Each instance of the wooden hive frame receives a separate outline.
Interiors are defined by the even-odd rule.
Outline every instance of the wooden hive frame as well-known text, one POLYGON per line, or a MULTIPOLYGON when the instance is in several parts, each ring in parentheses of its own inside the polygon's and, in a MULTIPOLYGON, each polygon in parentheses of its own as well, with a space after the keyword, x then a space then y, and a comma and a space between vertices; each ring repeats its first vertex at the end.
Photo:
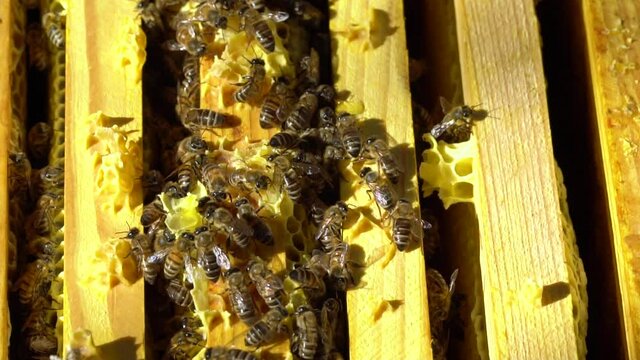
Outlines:
MULTIPOLYGON (((495 110, 500 122, 489 119, 477 128, 479 157, 473 168, 480 174, 474 195, 478 222, 475 226, 471 217, 465 225, 478 227, 479 260, 486 320, 486 344, 490 357, 525 357, 542 353, 547 358, 581 358, 580 335, 574 330, 571 299, 565 298, 543 307, 539 301, 546 285, 569 282, 561 232, 562 220, 559 212, 546 210, 558 208, 559 197, 550 140, 539 41, 532 0, 497 0, 481 5, 471 0, 455 0, 455 10, 465 103, 483 103, 495 110), (540 218, 538 222, 529 221, 531 212, 540 218), (533 194, 522 203, 521 194, 533 194), (528 76, 506 78, 514 73, 528 76), (515 18, 525 19, 521 22, 508 21, 515 18), (537 159, 524 161, 524 155, 537 159), (553 337, 545 329, 553 329, 553 337)), ((70 0, 66 35, 76 46, 69 48, 67 66, 67 172, 65 208, 67 222, 65 301, 65 342, 77 327, 91 328, 98 346, 129 335, 135 339, 138 359, 144 356, 144 300, 141 280, 132 287, 117 286, 105 302, 97 301, 75 282, 77 271, 102 242, 136 216, 136 207, 123 210, 117 217, 110 215, 96 219, 98 203, 91 203, 93 189, 85 179, 93 177, 86 150, 84 122, 90 114, 100 110, 111 116, 133 118, 128 129, 141 131, 141 84, 130 76, 108 49, 121 46, 105 29, 126 28, 134 17, 130 1, 118 0, 107 4, 70 0)), ((330 22, 334 45, 336 88, 349 90, 365 104, 365 117, 386 119, 389 136, 413 149, 413 135, 399 119, 410 119, 406 44, 402 3, 388 0, 373 0, 362 3, 339 1, 330 2, 335 13, 330 22), (372 8, 388 14, 388 29, 371 27, 372 8), (371 84, 388 78, 381 90, 371 84), (378 101, 384 92, 393 102, 378 101), (340 52, 368 48, 345 56, 340 52), (369 34, 361 39, 360 31, 369 34)), ((598 0, 584 1, 584 15, 589 49, 597 123, 602 143, 602 154, 614 235, 628 358, 638 358, 638 307, 636 228, 634 205, 633 192, 640 185, 634 176, 635 162, 636 133, 621 135, 607 125, 609 109, 620 109, 628 99, 620 98, 615 91, 629 89, 620 74, 605 71, 617 54, 597 51, 603 43, 619 41, 603 35, 602 26, 615 31, 604 15, 634 14, 621 10, 628 2, 622 0, 606 7, 598 0)), ((348 292, 348 307, 360 309, 349 313, 351 356, 356 360, 372 354, 390 354, 427 359, 431 356, 422 251, 415 250, 406 254, 399 253, 384 267, 375 264, 364 278, 370 286, 348 292), (404 300, 400 307, 386 311, 378 321, 372 321, 372 308, 381 301, 404 300), (393 277, 393 286, 376 286, 393 277), (415 273, 405 270, 417 266, 415 273)), ((0 77, 0 169, 7 169, 6 142, 10 128, 10 76, 0 77)), ((0 297, 0 358, 6 358, 7 320, 6 297, 0 297)), ((376 228, 366 235, 376 240, 373 245, 345 234, 349 240, 375 252, 389 235, 376 228)), ((0 2, 0 33, 7 33, 11 25, 10 2, 0 2)), ((5 227, 0 235, 0 276, 6 276, 7 232, 5 227)), ((0 177, 0 213, 7 224, 7 178, 0 177)), ((350 185, 342 184, 343 197, 351 203, 367 203, 361 192, 351 201, 350 185)), ((0 75, 9 69, 9 51, 0 52, 0 75)), ((407 172, 404 179, 406 188, 416 187, 415 173, 407 172)), ((635 114, 626 114, 623 108, 617 121, 633 124, 635 114)), ((9 38, 0 38, 0 49, 10 49, 9 38)), ((638 55, 634 46, 628 51, 630 64, 638 55)), ((415 168, 415 158, 407 157, 406 169, 415 168)), ((417 193, 407 192, 411 200, 417 201, 417 193)), ((6 293, 6 282, 1 282, 0 292, 6 293)))

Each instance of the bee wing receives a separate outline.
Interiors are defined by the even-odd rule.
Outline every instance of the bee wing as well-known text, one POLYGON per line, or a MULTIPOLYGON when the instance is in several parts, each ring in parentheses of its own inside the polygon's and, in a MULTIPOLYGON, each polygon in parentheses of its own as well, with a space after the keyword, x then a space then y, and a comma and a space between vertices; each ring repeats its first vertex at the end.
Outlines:
POLYGON ((264 286, 271 289, 276 290, 283 290, 284 288, 284 284, 281 278, 275 275, 271 276, 268 276, 264 281, 264 286))
POLYGON ((289 19, 289 13, 284 11, 266 11, 264 14, 265 17, 275 22, 283 22, 289 19))
POLYGON ((455 124, 455 119, 451 119, 449 116, 445 116, 445 117, 442 122, 441 122, 437 124, 432 128, 430 132, 433 137, 437 139, 446 131, 452 126, 455 124))
POLYGON ((232 231, 235 231, 239 232, 244 235, 249 236, 253 236, 254 232, 252 227, 247 223, 247 221, 242 218, 235 218, 231 226, 232 231))
POLYGON ((439 100, 443 113, 445 114, 449 113, 449 112, 453 107, 453 105, 445 98, 441 96, 440 95, 439 100))
POLYGON ((195 268, 192 261, 191 257, 187 254, 184 254, 184 258, 185 270, 187 276, 187 280, 189 283, 194 284, 195 282, 195 268))
POLYGON ((186 49, 183 45, 179 43, 175 40, 169 40, 164 43, 164 47, 168 50, 173 51, 185 51, 186 49))
POLYGON ((450 278, 449 289, 449 294, 452 295, 455 291, 455 285, 457 278, 459 270, 460 269, 456 269, 452 274, 450 278))
POLYGON ((215 245, 213 247, 213 251, 216 257, 216 262, 223 270, 228 271, 231 267, 230 259, 229 258, 227 254, 219 247, 215 245))
POLYGON ((144 259, 145 263, 152 264, 158 264, 163 262, 168 254, 172 251, 173 247, 168 247, 155 252, 150 255, 144 259))

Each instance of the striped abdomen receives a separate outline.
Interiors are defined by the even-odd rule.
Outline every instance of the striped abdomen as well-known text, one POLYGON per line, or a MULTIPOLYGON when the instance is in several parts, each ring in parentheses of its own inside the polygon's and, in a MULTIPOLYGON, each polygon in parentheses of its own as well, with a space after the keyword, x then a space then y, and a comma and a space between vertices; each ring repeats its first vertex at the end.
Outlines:
POLYGON ((347 152, 352 158, 356 158, 360 155, 362 148, 362 141, 360 133, 356 127, 347 127, 342 133, 342 142, 347 152))
POLYGON ((174 248, 168 254, 165 260, 164 267, 164 275, 166 279, 175 279, 182 270, 184 266, 184 258, 182 252, 174 248))
POLYGON ((206 277, 213 282, 217 282, 220 276, 221 271, 220 267, 217 263, 216 256, 212 248, 208 250, 203 251, 199 254, 198 263, 199 265, 205 273, 206 277))
POLYGON ((288 195, 292 201, 297 202, 301 199, 302 193, 302 185, 299 177, 297 173, 293 168, 290 168, 285 171, 283 179, 284 179, 284 186, 286 191, 288 195))
POLYGON ((411 227, 412 229, 412 220, 405 218, 396 218, 393 224, 392 236, 393 240, 396 245, 398 250, 402 251, 406 250, 408 246, 412 236, 411 227))

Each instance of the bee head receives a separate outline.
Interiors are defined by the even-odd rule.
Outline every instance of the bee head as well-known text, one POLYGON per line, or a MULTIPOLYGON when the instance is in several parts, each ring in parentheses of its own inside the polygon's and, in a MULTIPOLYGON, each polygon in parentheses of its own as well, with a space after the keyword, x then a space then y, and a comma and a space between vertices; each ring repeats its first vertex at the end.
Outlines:
POLYGON ((362 178, 363 178, 373 171, 370 167, 363 167, 358 175, 362 178))
POLYGON ((241 197, 236 200, 235 205, 237 207, 239 207, 243 205, 249 204, 249 202, 247 198, 241 197))
POLYGON ((267 188, 271 182, 271 180, 268 176, 264 175, 261 175, 256 182, 256 187, 263 190, 267 188))
POLYGON ((263 66, 265 65, 265 61, 263 59, 259 58, 255 58, 250 61, 251 66, 252 65, 259 65, 263 66))
POLYGON ((347 204, 343 201, 339 201, 335 204, 337 205, 339 210, 344 214, 346 214, 347 213, 349 208, 347 204))
POLYGON ((194 235, 196 235, 196 236, 208 231, 210 229, 206 226, 202 226, 197 228, 194 230, 194 235))
POLYGON ((126 238, 131 239, 135 238, 136 236, 140 234, 140 230, 136 227, 133 227, 132 229, 131 227, 127 234, 126 238))
POLYGON ((474 112, 472 108, 466 105, 465 105, 461 107, 461 113, 462 117, 467 118, 471 117, 473 113, 474 112))

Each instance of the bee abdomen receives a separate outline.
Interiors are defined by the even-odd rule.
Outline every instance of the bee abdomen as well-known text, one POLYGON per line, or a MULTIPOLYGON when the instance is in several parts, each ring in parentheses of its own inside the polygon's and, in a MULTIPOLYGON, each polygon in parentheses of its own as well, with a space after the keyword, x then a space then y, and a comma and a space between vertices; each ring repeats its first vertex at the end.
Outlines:
POLYGON ((173 279, 169 284, 167 288, 167 293, 170 298, 178 305, 184 307, 190 307, 193 303, 193 299, 188 288, 183 285, 179 280, 173 279))
POLYGON ((343 140, 343 144, 347 152, 352 158, 356 158, 360 155, 362 147, 362 141, 360 135, 356 129, 352 129, 344 133, 343 140))
POLYGON ((183 259, 179 251, 173 251, 168 254, 164 264, 164 275, 166 279, 172 279, 176 278, 182 269, 184 264, 183 259))
POLYGON ((258 346, 263 343, 269 340, 270 330, 267 324, 263 321, 260 321, 255 324, 249 329, 245 338, 245 346, 258 346))
POLYGON ((208 279, 214 282, 217 282, 220 276, 221 270, 218 264, 217 264, 215 255, 212 250, 202 255, 200 265, 204 272, 207 278, 208 279))
POLYGON ((411 230, 412 222, 408 219, 403 218, 399 218, 394 221, 393 230, 393 240, 396 245, 398 250, 403 251, 407 249, 410 240, 412 235, 411 230))
POLYGON ((281 125, 277 116, 277 111, 280 105, 276 99, 272 97, 267 97, 264 102, 262 106, 260 115, 259 120, 260 126, 264 129, 269 129, 281 125))
POLYGON ((302 191, 302 186, 299 180, 299 177, 294 169, 290 168, 285 172, 284 177, 284 182, 285 188, 288 194, 292 201, 297 202, 301 199, 302 191))
POLYGON ((231 236, 233 240, 238 246, 242 248, 246 248, 248 246, 249 242, 249 237, 246 235, 242 233, 235 231, 233 231, 231 236))
POLYGON ((275 49, 275 39, 273 34, 271 30, 266 22, 261 20, 255 23, 254 26, 256 38, 259 43, 264 49, 268 53, 272 53, 275 49))

